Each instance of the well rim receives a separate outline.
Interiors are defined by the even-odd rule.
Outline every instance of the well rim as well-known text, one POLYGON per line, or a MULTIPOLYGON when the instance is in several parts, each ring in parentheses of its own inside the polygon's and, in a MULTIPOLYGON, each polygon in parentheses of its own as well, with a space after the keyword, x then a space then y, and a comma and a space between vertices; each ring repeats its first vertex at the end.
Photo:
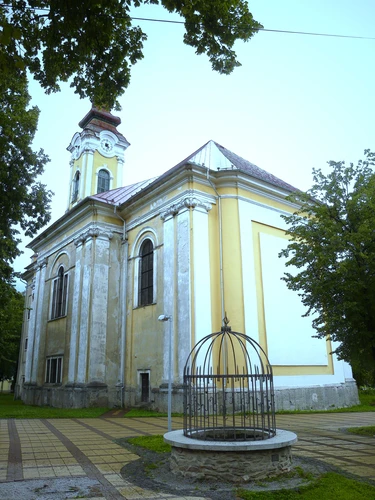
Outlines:
POLYGON ((201 439, 195 439, 184 435, 182 430, 171 431, 164 434, 164 441, 173 447, 186 449, 208 451, 225 451, 229 452, 238 451, 256 451, 277 449, 291 446, 297 442, 297 436, 295 433, 281 429, 276 429, 276 435, 267 439, 252 441, 205 441, 201 439))

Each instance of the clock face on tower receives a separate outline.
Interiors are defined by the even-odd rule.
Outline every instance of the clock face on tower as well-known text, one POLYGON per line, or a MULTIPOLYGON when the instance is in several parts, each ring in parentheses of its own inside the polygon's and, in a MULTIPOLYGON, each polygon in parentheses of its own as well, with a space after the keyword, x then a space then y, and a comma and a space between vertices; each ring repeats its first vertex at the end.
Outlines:
POLYGON ((111 152, 112 151, 114 146, 113 141, 109 138, 105 137, 107 138, 103 138, 100 142, 100 146, 103 152, 107 154, 111 152))

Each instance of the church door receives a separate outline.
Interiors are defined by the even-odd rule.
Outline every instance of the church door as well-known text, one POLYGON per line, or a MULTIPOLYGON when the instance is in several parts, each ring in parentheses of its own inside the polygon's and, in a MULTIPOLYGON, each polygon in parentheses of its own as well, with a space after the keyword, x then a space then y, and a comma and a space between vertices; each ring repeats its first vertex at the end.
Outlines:
POLYGON ((141 373, 141 401, 143 402, 147 402, 149 401, 150 381, 149 377, 149 373, 141 373))

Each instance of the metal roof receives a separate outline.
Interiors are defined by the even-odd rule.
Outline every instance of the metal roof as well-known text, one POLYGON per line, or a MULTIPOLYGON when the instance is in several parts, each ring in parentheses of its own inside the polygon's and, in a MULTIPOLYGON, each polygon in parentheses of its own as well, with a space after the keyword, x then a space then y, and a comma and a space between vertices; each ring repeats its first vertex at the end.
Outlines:
POLYGON ((118 188, 108 191, 96 194, 88 197, 95 200, 103 201, 115 205, 121 205, 127 201, 154 181, 158 178, 156 177, 150 179, 139 182, 131 185, 118 188))
MULTIPOLYGON (((193 164, 202 166, 212 170, 220 171, 227 170, 238 170, 247 174, 256 179, 291 192, 298 191, 298 189, 241 157, 230 151, 216 142, 211 140, 171 169, 164 173, 161 177, 165 176, 173 170, 177 170, 180 167, 187 164, 193 164)), ((129 200, 134 196, 158 179, 159 176, 127 186, 121 187, 108 191, 90 196, 89 198, 96 200, 106 202, 115 205, 121 205, 129 200)))
POLYGON ((207 167, 212 170, 239 170, 245 172, 254 178, 268 183, 280 188, 290 191, 297 191, 298 189, 241 157, 222 146, 214 141, 211 140, 179 164, 192 163, 207 167))

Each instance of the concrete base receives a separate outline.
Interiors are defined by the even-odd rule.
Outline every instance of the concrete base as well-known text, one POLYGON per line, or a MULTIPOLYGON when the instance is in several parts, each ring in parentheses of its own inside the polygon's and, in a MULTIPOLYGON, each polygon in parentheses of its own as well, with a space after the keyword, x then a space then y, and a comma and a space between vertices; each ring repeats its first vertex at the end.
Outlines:
MULTIPOLYGON (((360 404, 357 386, 354 379, 347 379, 345 383, 341 384, 301 387, 283 387, 279 388, 275 387, 275 410, 323 410, 348 407, 360 404)), ((167 386, 161 386, 160 388, 152 390, 150 408, 159 411, 167 412, 167 386)), ((173 386, 172 391, 172 412, 183 412, 183 390, 182 386, 173 386)))
POLYGON ((223 480, 235 483, 241 483, 275 476, 290 471, 292 463, 291 445, 297 442, 297 434, 277 428, 276 436, 262 441, 245 441, 229 442, 225 441, 217 442, 192 439, 184 436, 182 430, 169 432, 164 435, 164 441, 172 446, 170 463, 172 472, 187 478, 195 479, 210 479, 223 480))
MULTIPOLYGON (((22 399, 25 404, 66 408, 103 407, 131 407, 140 403, 140 391, 135 388, 118 386, 108 386, 104 384, 69 384, 63 385, 47 385, 25 384, 20 387, 16 386, 16 397, 22 399)), ((275 410, 292 410, 327 409, 347 407, 359 404, 357 385, 354 380, 350 379, 344 384, 291 388, 275 388, 275 410)), ((152 389, 148 406, 151 409, 167 412, 168 387, 164 385, 159 388, 152 389)), ((182 386, 173 386, 172 393, 172 412, 183 412, 183 391, 182 386)))
POLYGON ((24 384, 22 388, 21 398, 25 404, 40 406, 49 406, 59 408, 77 408, 100 407, 120 407, 121 403, 121 389, 115 388, 109 388, 104 384, 92 383, 94 384, 66 384, 65 386, 57 385, 50 385, 38 386, 34 384, 24 384))

